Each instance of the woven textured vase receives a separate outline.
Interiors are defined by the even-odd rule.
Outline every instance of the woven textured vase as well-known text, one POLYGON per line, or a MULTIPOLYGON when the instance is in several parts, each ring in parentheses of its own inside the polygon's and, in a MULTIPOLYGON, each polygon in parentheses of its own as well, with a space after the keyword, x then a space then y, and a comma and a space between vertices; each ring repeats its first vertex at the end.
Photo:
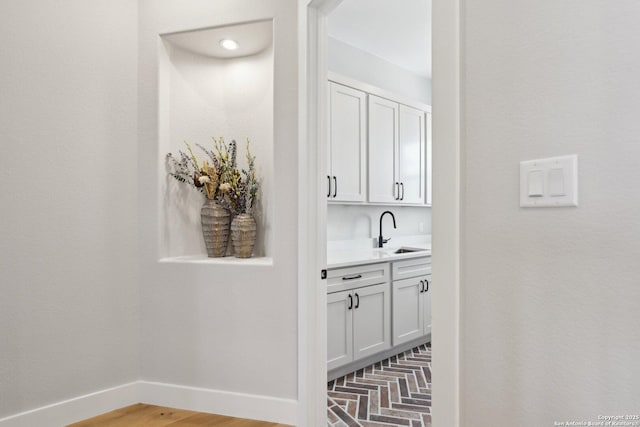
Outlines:
POLYGON ((231 233, 234 252, 234 255, 239 258, 250 258, 252 255, 256 240, 257 228, 254 218, 249 214, 244 213, 236 216, 233 220, 231 226, 231 233))
POLYGON ((230 214, 228 210, 223 208, 218 202, 207 198, 201 209, 201 222, 203 235, 207 251, 208 257, 221 257, 225 256, 229 239, 230 223, 230 214))

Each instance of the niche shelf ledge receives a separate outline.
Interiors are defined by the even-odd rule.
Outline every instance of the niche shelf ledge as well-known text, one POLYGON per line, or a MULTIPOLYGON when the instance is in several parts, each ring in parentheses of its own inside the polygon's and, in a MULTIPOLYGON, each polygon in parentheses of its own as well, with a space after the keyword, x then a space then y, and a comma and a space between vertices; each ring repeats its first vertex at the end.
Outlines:
POLYGON ((194 264, 225 265, 261 266, 273 266, 273 258, 269 257, 238 258, 231 256, 215 258, 210 258, 204 255, 190 255, 188 256, 165 257, 158 260, 159 263, 165 263, 169 264, 173 263, 194 264))

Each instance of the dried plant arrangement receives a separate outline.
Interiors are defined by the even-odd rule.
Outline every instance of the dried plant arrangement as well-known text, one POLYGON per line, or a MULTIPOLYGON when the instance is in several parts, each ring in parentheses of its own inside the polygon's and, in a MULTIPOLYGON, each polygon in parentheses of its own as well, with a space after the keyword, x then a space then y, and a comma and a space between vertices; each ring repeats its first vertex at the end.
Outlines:
POLYGON ((167 154, 166 158, 170 168, 169 175, 176 179, 177 181, 193 185, 196 189, 205 194, 208 199, 221 201, 223 197, 219 184, 231 174, 236 165, 228 160, 232 157, 235 157, 235 140, 228 147, 225 143, 222 137, 218 139, 214 138, 214 149, 208 149, 199 144, 195 144, 200 150, 206 154, 207 159, 200 161, 194 152, 190 144, 185 141, 186 151, 179 150, 177 157, 170 153, 167 154), (234 154, 230 153, 233 148, 234 154))
POLYGON ((216 149, 220 158, 233 167, 227 168, 225 173, 221 177, 220 191, 222 194, 221 204, 226 208, 236 215, 243 213, 251 214, 258 194, 259 186, 256 175, 255 164, 255 158, 250 151, 250 142, 247 138, 246 153, 248 168, 239 172, 236 166, 236 159, 237 149, 235 140, 230 143, 229 147, 219 144, 216 145, 216 149))
POLYGON ((259 185, 256 174, 255 163, 255 156, 251 154, 250 147, 250 142, 247 138, 246 150, 246 154, 248 169, 241 172, 244 176, 245 190, 245 198, 244 213, 252 214, 255 202, 257 198, 259 189, 259 185))
POLYGON ((246 156, 248 167, 240 172, 237 166, 237 143, 233 139, 228 145, 222 137, 213 137, 213 149, 208 149, 200 145, 195 145, 208 157, 202 160, 198 159, 190 144, 185 141, 186 151, 179 150, 177 155, 167 154, 167 162, 170 169, 169 174, 178 181, 192 186, 206 195, 205 202, 201 209, 201 220, 203 235, 208 256, 213 257, 225 256, 230 230, 236 256, 243 258, 251 257, 255 243, 257 226, 252 214, 259 191, 259 183, 256 175, 255 156, 251 154, 248 139, 246 147, 247 151, 246 156), (231 214, 236 215, 232 223, 230 220, 231 214))
POLYGON ((169 175, 180 182, 190 184, 203 193, 210 199, 214 199, 235 214, 252 212, 259 189, 255 166, 255 157, 250 150, 250 140, 247 138, 246 149, 247 169, 237 170, 237 143, 233 139, 228 145, 222 136, 218 138, 212 137, 214 144, 213 149, 208 149, 199 144, 195 145, 206 155, 207 159, 199 160, 190 144, 185 141, 186 151, 178 150, 178 156, 168 152, 166 157, 170 168, 169 175))

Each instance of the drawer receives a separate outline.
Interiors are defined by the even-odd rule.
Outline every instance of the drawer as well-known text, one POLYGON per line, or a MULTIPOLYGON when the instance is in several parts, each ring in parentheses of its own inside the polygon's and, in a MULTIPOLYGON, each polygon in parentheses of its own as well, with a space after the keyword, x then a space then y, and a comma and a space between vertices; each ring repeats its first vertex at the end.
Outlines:
POLYGON ((390 268, 389 263, 374 264, 359 266, 342 268, 329 270, 327 276, 327 293, 349 290, 365 286, 373 285, 390 282, 390 268))
POLYGON ((394 281, 397 280, 406 279, 426 275, 431 273, 431 257, 422 257, 408 260, 393 262, 392 265, 392 276, 394 281))

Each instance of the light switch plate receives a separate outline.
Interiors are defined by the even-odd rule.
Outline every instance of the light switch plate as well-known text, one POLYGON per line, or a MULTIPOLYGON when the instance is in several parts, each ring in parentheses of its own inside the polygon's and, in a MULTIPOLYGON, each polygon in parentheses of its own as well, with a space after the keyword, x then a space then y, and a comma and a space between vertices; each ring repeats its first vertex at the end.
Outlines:
POLYGON ((520 207, 562 207, 578 205, 578 188, 577 155, 569 155, 558 157, 532 160, 520 162, 520 207))

